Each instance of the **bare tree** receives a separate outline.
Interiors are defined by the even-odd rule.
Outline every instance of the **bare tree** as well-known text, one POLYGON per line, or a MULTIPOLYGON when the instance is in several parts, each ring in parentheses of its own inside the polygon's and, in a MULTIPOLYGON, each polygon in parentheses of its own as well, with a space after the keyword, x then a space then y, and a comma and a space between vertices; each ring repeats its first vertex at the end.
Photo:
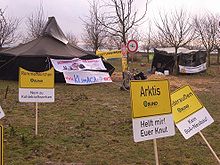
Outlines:
POLYGON ((215 21, 217 28, 217 35, 215 41, 215 46, 218 52, 217 57, 217 64, 220 64, 220 16, 218 15, 216 15, 215 20, 215 21))
POLYGON ((102 46, 105 48, 111 50, 115 49, 120 50, 121 48, 121 39, 117 36, 113 36, 108 34, 107 37, 106 39, 105 37, 105 45, 102 46))
POLYGON ((207 52, 208 62, 208 66, 210 66, 211 65, 210 52, 214 50, 215 49, 216 37, 217 37, 218 25, 216 22, 216 20, 213 14, 208 13, 201 17, 197 16, 195 16, 194 20, 195 24, 195 28, 196 32, 198 35, 200 40, 205 48, 207 52))
POLYGON ((77 45, 79 42, 78 38, 72 33, 70 32, 66 34, 66 36, 70 44, 77 46, 77 45))
POLYGON ((121 38, 121 42, 125 44, 127 43, 127 41, 128 35, 132 28, 139 25, 145 16, 147 11, 148 0, 146 2, 146 8, 142 16, 138 18, 138 10, 135 10, 134 5, 134 0, 108 0, 110 1, 103 6, 107 8, 105 11, 107 11, 103 13, 104 17, 104 20, 100 20, 101 23, 107 28, 109 33, 113 36, 117 36, 121 38))
POLYGON ((170 46, 175 48, 175 53, 174 55, 176 63, 175 64, 176 70, 178 74, 178 59, 177 54, 178 48, 182 47, 186 45, 190 42, 195 39, 195 36, 193 30, 193 25, 191 19, 187 13, 187 12, 182 9, 181 10, 169 13, 171 15, 165 14, 162 16, 160 13, 160 23, 155 21, 155 23, 158 29, 158 34, 159 38, 163 38, 161 39, 170 46))
POLYGON ((142 42, 141 48, 145 51, 147 51, 147 60, 148 64, 150 60, 149 57, 149 52, 152 47, 153 49, 153 38, 152 34, 151 23, 149 22, 148 26, 149 25, 145 32, 145 34, 144 32, 141 36, 141 44, 142 42))
POLYGON ((5 45, 13 44, 14 43, 18 40, 19 36, 16 34, 17 28, 18 30, 19 23, 20 21, 16 18, 6 18, 5 14, 5 10, 0 9, 0 48, 1 48, 5 45))
POLYGON ((82 19, 83 23, 84 21, 84 26, 85 32, 82 37, 82 39, 88 48, 92 49, 94 51, 98 50, 102 45, 103 47, 103 42, 106 36, 107 36, 105 28, 98 20, 103 20, 103 16, 100 14, 99 13, 99 6, 98 1, 94 0, 90 3, 90 7, 89 14, 86 18, 87 19, 82 19))
POLYGON ((28 40, 30 40, 40 37, 42 34, 42 32, 45 26, 47 21, 47 17, 45 16, 44 11, 42 4, 40 4, 40 7, 28 17, 27 16, 27 20, 26 24, 27 28, 28 40))

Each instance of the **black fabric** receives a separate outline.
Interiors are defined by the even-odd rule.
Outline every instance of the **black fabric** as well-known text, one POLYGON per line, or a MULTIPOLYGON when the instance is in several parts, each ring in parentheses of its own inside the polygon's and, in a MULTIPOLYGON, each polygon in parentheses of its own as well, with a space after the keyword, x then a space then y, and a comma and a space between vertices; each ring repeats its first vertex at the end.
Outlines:
POLYGON ((193 52, 189 54, 183 54, 185 53, 180 54, 179 59, 179 65, 185 66, 189 66, 194 67, 202 64, 206 62, 206 57, 207 55, 205 51, 200 51, 196 52, 193 52))
POLYGON ((152 68, 152 71, 154 68, 154 71, 163 72, 165 70, 169 70, 170 74, 171 73, 173 72, 173 68, 175 64, 174 55, 172 54, 168 54, 168 53, 163 51, 159 51, 156 49, 154 49, 154 55, 151 68, 152 68), (158 67, 158 65, 160 62, 161 67, 158 67))
MULTIPOLYGON (((169 74, 173 72, 173 68, 175 64, 175 60, 174 55, 173 53, 168 53, 165 51, 160 51, 156 49, 154 49, 154 55, 151 68, 152 70, 153 71, 164 72, 164 70, 169 70, 169 74), (159 66, 161 67, 158 67, 159 66)), ((177 57, 178 63, 179 65, 186 66, 194 67, 206 62, 206 52, 204 51, 193 51, 189 53, 178 53, 178 59, 177 57)))

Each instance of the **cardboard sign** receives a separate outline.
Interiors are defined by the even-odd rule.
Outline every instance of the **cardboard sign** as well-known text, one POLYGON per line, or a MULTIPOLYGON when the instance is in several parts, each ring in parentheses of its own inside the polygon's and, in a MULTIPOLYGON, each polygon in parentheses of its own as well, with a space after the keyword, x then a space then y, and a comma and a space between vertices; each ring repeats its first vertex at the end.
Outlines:
POLYGON ((174 119, 175 123, 176 123, 187 117, 193 113, 199 110, 203 107, 202 103, 200 102, 196 95, 195 95, 190 87, 191 86, 185 86, 172 93, 171 96, 171 102, 174 119))
POLYGON ((50 70, 43 72, 33 72, 25 70, 26 69, 19 68, 19 102, 54 102, 54 70, 52 67, 50 70))
POLYGON ((159 115, 148 117, 136 118, 134 119, 133 117, 132 121, 133 129, 134 141, 137 142, 148 140, 165 137, 171 136, 175 135, 175 131, 173 119, 172 114, 168 114, 166 115, 159 115))
POLYGON ((131 89, 132 117, 134 141, 137 142, 164 137, 171 136, 175 135, 175 131, 173 119, 171 111, 171 107, 169 89, 169 82, 166 80, 156 80, 152 81, 131 81, 131 89))
POLYGON ((2 109, 0 105, 0 119, 4 117, 5 115, 4 111, 2 109))
POLYGON ((168 80, 156 80, 152 81, 131 81, 131 88, 132 112, 132 116, 133 118, 151 116, 158 115, 167 114, 171 113, 170 94, 169 89, 169 84, 168 80))
POLYGON ((55 101, 54 94, 55 96, 54 88, 50 89, 42 89, 36 88, 38 89, 30 88, 19 88, 19 102, 53 102, 55 101))
POLYGON ((54 88, 54 70, 52 67, 50 70, 43 72, 34 72, 28 71, 22 68, 19 68, 19 88, 54 88))
POLYGON ((177 127, 180 131, 186 140, 187 139, 191 137, 209 125, 214 121, 206 109, 199 100, 190 87, 191 86, 185 86, 172 93, 171 95, 172 111, 174 119, 175 122, 177 127))

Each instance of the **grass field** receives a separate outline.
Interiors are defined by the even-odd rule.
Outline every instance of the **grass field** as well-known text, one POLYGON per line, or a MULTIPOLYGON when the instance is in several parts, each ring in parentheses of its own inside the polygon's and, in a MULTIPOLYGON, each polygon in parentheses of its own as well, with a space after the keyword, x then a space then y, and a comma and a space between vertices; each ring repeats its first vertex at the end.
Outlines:
MULTIPOLYGON (((39 103, 39 135, 35 136, 35 103, 22 103, 18 102, 18 83, 14 81, 6 81, 0 80, 0 104, 6 115, 0 122, 4 127, 4 165, 68 165, 72 164, 99 165, 150 165, 155 164, 153 145, 153 140, 136 143, 133 142, 130 97, 130 92, 119 90, 120 82, 82 86, 70 85, 59 83, 55 85, 55 103, 39 103), (5 92, 8 85, 9 89, 6 100, 5 97, 5 92)), ((220 66, 215 65, 208 69, 207 72, 195 75, 181 75, 170 78, 171 87, 171 91, 175 90, 179 84, 190 84, 213 118, 215 122, 203 130, 202 132, 220 158, 220 66)), ((157 139, 160 164, 163 165, 216 165, 217 162, 204 142, 198 134, 187 140, 186 141, 176 128, 176 135, 172 137, 157 139)), ((139 63, 133 63, 132 66, 137 67, 139 63)), ((140 68, 140 69, 146 70, 146 68, 140 68)))

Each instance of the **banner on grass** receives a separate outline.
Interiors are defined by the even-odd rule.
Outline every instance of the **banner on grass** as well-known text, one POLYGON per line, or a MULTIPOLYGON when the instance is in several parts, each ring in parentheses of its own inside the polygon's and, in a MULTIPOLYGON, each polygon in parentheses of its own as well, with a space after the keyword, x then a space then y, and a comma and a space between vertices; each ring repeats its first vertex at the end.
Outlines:
POLYGON ((179 65, 179 69, 180 73, 198 73, 203 71, 207 69, 206 64, 207 63, 203 63, 203 64, 193 67, 187 66, 183 66, 179 65))
POLYGON ((71 84, 86 85, 98 83, 108 82, 112 82, 111 78, 108 72, 103 72, 87 71, 76 71, 72 72, 63 72, 66 83, 71 84))
POLYGON ((51 59, 52 64, 55 69, 56 70, 60 72, 78 71, 81 70, 106 70, 106 69, 103 63, 101 58, 85 60, 85 59, 74 58, 74 59, 69 60, 51 59))

